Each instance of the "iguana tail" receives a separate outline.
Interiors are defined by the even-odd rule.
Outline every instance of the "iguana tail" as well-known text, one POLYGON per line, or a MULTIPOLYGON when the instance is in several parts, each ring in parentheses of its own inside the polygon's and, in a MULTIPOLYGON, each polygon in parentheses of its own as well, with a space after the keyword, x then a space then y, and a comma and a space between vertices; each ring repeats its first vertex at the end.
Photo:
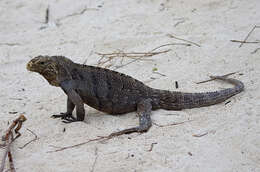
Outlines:
POLYGON ((218 79, 233 84, 234 86, 233 88, 229 88, 218 91, 213 92, 197 93, 189 93, 177 92, 162 90, 155 89, 154 92, 153 97, 152 95, 154 101, 153 105, 153 109, 158 109, 177 110, 195 108, 199 107, 208 106, 220 103, 233 96, 243 91, 244 89, 244 85, 241 81, 234 79, 228 78, 221 76, 211 76, 212 79, 218 79))

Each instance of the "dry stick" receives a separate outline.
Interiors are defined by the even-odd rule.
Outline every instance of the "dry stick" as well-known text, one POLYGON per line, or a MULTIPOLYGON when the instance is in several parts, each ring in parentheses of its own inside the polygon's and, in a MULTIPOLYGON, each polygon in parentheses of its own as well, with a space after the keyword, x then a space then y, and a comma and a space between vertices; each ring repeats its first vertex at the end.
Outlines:
POLYGON ((229 40, 232 42, 244 43, 242 44, 247 43, 260 43, 259 41, 250 41, 252 42, 247 41, 233 40, 229 40))
POLYGON ((96 146, 95 150, 95 154, 96 156, 94 162, 90 171, 90 172, 94 172, 95 167, 98 156, 98 151, 97 153, 98 150, 96 146))
POLYGON ((11 152, 9 149, 8 156, 10 166, 10 170, 11 172, 15 172, 15 169, 12 156, 11 152))
POLYGON ((239 48, 243 46, 242 45, 244 44, 244 41, 245 43, 253 31, 257 28, 259 28, 259 27, 255 25, 249 33, 248 33, 243 42, 241 42, 241 45, 240 43, 239 48))
POLYGON ((196 137, 200 137, 204 136, 208 134, 208 132, 206 132, 202 134, 194 134, 191 136, 196 137))
POLYGON ((259 49, 260 51, 260 48, 255 49, 252 53, 251 51, 251 54, 255 54, 259 49))
POLYGON ((27 129, 30 133, 34 135, 34 139, 31 140, 22 146, 18 148, 22 149, 28 145, 32 142, 38 140, 38 137, 34 132, 27 128, 27 129))
POLYGON ((3 172, 5 163, 5 160, 8 153, 10 167, 12 172, 16 171, 14 169, 14 167, 11 153, 10 148, 11 143, 21 135, 19 132, 19 131, 22 126, 22 124, 25 120, 26 122, 26 117, 24 115, 20 115, 17 119, 15 119, 6 132, 5 137, 6 152, 4 154, 4 158, 3 156, 2 163, 0 168, 0 172, 3 172), (15 133, 18 135, 13 139, 12 136, 12 129, 14 129, 15 128, 15 133), (11 140, 9 136, 11 135, 11 140), (15 127, 16 125, 17 125, 16 129, 15 127))
POLYGON ((179 88, 178 81, 175 81, 175 88, 178 89, 179 88))
POLYGON ((10 151, 10 145, 11 145, 9 140, 8 138, 8 142, 6 139, 5 144, 6 148, 1 162, 3 163, 1 163, 0 172, 3 172, 5 165, 5 161, 9 151, 10 151))
POLYGON ((64 19, 68 18, 69 17, 80 15, 84 14, 87 10, 92 10, 97 11, 100 9, 94 8, 89 8, 85 7, 85 8, 80 11, 81 12, 76 12, 68 15, 60 18, 56 20, 59 22, 64 19))
MULTIPOLYGON (((111 139, 107 137, 109 136, 106 137, 96 137, 98 138, 88 140, 88 141, 77 144, 70 146, 62 147, 53 151, 48 151, 47 153, 57 152, 72 148, 78 147, 91 142, 104 140, 109 139, 111 139)), ((56 146, 51 146, 54 147, 56 146)))
POLYGON ((46 10, 45 19, 45 24, 48 24, 49 20, 49 5, 46 10))
POLYGON ((154 122, 152 123, 155 125, 159 127, 164 127, 177 125, 182 124, 184 123, 194 121, 192 120, 188 120, 186 121, 174 123, 163 125, 158 124, 154 122))
POLYGON ((153 143, 152 143, 149 150, 147 151, 150 152, 152 151, 155 144, 157 144, 157 142, 153 143))
MULTIPOLYGON (((160 48, 165 46, 176 45, 180 45, 191 46, 191 44, 181 43, 168 43, 170 44, 165 44, 155 48, 148 52, 138 52, 126 53, 122 52, 108 53, 100 53, 96 52, 96 54, 101 55, 101 57, 98 61, 98 66, 104 65, 106 63, 110 61, 115 57, 121 56, 119 57, 125 57, 134 59, 134 60, 130 62, 123 65, 117 66, 116 65, 115 70, 125 66, 142 59, 143 60, 150 60, 148 59, 143 59, 141 58, 153 56, 158 54, 165 53, 171 50, 169 49, 164 51, 156 52, 152 52, 160 48), (102 62, 102 61, 105 56, 110 56, 108 57, 109 59, 107 60, 102 62)), ((112 66, 111 63, 110 66, 112 66)))
MULTIPOLYGON (((196 84, 206 83, 207 82, 212 81, 217 79, 215 78, 213 78, 208 80, 197 82, 196 84)), ((234 74, 238 72, 231 72, 233 73, 229 73, 222 76, 222 77, 226 77, 234 74)))
POLYGON ((145 57, 147 57, 159 54, 164 53, 166 53, 170 51, 170 49, 167 50, 158 52, 150 53, 151 55, 148 56, 145 54, 127 63, 123 65, 117 66, 115 67, 115 71, 116 70, 123 67, 135 62, 145 57))
MULTIPOLYGON (((47 153, 50 153, 62 151, 64 150, 73 148, 81 146, 91 142, 97 141, 101 141, 108 140, 121 135, 124 135, 124 133, 122 133, 115 135, 113 133, 107 136, 98 136, 98 137, 94 139, 90 139, 87 141, 77 144, 69 146, 61 147, 55 150, 51 151, 47 151, 47 153)), ((175 123, 164 125, 160 125, 153 122, 153 124, 159 127, 171 126, 176 125, 182 124, 188 122, 192 121, 194 120, 190 120, 186 121, 177 123, 175 123)), ((55 147, 56 149, 56 146, 52 146, 50 147, 55 147)))
POLYGON ((166 75, 159 72, 154 71, 154 72, 151 73, 157 74, 161 76, 164 76, 165 78, 166 75))
POLYGON ((170 44, 165 44, 157 47, 151 50, 151 52, 156 50, 162 47, 167 46, 174 45, 178 45, 191 46, 191 44, 181 43, 168 43, 170 44))
POLYGON ((0 43, 0 46, 4 45, 7 46, 20 46, 22 44, 18 43, 0 43))
POLYGON ((190 43, 199 47, 200 47, 202 46, 194 42, 180 38, 177 37, 172 35, 173 34, 167 34, 167 36, 171 37, 169 38, 174 38, 178 40, 179 40, 190 43))

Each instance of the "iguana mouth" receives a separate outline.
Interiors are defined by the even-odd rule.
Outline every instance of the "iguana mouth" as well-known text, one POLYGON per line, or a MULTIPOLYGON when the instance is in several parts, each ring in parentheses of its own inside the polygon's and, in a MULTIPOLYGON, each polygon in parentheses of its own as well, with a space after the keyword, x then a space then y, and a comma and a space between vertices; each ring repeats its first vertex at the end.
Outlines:
POLYGON ((31 61, 27 63, 26 68, 29 72, 30 71, 34 72, 35 70, 33 67, 33 65, 31 61))

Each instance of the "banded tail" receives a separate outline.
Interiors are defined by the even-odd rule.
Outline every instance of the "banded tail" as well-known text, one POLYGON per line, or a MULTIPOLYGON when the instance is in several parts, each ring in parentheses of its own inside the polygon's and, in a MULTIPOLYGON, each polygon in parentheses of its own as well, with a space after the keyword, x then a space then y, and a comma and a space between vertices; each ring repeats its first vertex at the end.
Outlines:
POLYGON ((162 90, 155 89, 153 94, 152 96, 156 103, 154 103, 153 108, 154 109, 158 109, 177 110, 194 108, 213 105, 216 104, 223 102, 229 98, 243 91, 244 89, 244 85, 241 81, 234 79, 228 78, 221 76, 211 76, 212 79, 218 79, 233 84, 234 86, 233 88, 229 88, 218 91, 201 93, 189 93, 177 92, 162 90))

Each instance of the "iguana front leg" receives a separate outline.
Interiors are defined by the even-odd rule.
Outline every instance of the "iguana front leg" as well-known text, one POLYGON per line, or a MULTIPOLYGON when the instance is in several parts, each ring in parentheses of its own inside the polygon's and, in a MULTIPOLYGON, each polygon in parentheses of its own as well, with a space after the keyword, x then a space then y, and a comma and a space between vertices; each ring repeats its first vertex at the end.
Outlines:
POLYGON ((109 137, 112 137, 125 134, 129 134, 135 132, 144 132, 148 131, 152 124, 150 115, 151 115, 152 106, 151 103, 151 99, 146 99, 138 103, 137 108, 137 112, 139 116, 139 126, 127 129, 122 130, 117 132, 115 132, 109 135, 109 137))
POLYGON ((63 114, 54 116, 55 117, 60 117, 65 120, 64 123, 70 123, 72 122, 83 121, 85 116, 85 113, 83 101, 76 91, 74 90, 72 86, 73 84, 69 81, 65 81, 60 84, 60 85, 63 90, 67 95, 68 96, 67 103, 67 112, 63 114), (76 115, 77 117, 75 118, 72 116, 72 112, 75 106, 76 106, 76 115))
POLYGON ((75 103, 74 105, 73 103, 69 98, 68 96, 67 99, 67 112, 63 113, 60 113, 60 115, 53 115, 50 117, 55 118, 59 118, 69 120, 69 119, 76 120, 76 118, 72 116, 72 113, 75 107, 75 103))

